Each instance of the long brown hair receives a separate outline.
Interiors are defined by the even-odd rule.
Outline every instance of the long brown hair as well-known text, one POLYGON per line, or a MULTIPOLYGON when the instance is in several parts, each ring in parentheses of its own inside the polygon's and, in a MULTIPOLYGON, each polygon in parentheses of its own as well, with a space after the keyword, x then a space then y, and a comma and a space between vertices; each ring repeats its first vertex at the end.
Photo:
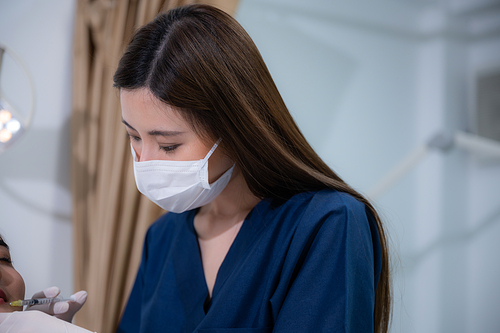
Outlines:
POLYGON ((115 87, 130 90, 146 87, 161 101, 179 110, 184 118, 203 134, 213 138, 222 138, 221 147, 238 165, 250 190, 259 198, 288 198, 300 192, 329 188, 348 193, 365 204, 377 222, 382 254, 382 266, 375 299, 375 332, 387 332, 391 313, 391 289, 387 238, 379 216, 369 201, 349 186, 328 167, 309 145, 291 116, 257 48, 245 30, 229 15, 213 7, 205 5, 191 5, 176 8, 160 15, 137 31, 120 61, 114 77, 115 87))

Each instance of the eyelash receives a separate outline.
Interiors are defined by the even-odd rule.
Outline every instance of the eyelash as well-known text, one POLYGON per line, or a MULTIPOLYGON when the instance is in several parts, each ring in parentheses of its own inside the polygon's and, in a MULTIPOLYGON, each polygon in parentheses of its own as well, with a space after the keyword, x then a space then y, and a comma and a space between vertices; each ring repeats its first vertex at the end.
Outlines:
POLYGON ((1 259, 0 257, 0 261, 3 261, 9 263, 7 264, 12 264, 12 260, 8 257, 2 257, 1 259))
MULTIPOLYGON (((177 149, 180 145, 181 144, 177 144, 173 145, 164 147, 160 146, 159 149, 168 154, 169 153, 171 153, 177 149)), ((139 137, 135 136, 132 135, 127 132, 126 135, 130 140, 137 142, 141 140, 139 137)))
POLYGON ((131 140, 136 141, 136 142, 142 140, 139 137, 135 136, 132 135, 127 132, 126 135, 127 138, 131 140))
POLYGON ((163 151, 168 154, 169 153, 171 153, 177 149, 180 145, 181 144, 177 144, 175 145, 163 147, 160 146, 159 149, 163 151))

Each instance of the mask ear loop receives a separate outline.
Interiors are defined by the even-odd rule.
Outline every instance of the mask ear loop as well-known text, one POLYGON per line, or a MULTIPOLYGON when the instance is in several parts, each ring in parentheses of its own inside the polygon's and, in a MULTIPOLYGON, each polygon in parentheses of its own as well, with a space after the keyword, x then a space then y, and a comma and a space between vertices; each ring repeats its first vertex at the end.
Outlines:
POLYGON ((204 172, 200 172, 200 176, 203 188, 207 189, 211 189, 208 178, 208 161, 210 157, 218 146, 222 140, 220 137, 210 150, 202 161, 202 164, 200 170, 200 171, 204 170, 202 171, 204 172))
POLYGON ((208 153, 207 154, 204 159, 204 160, 208 161, 209 157, 211 156, 222 140, 222 138, 219 138, 208 153))

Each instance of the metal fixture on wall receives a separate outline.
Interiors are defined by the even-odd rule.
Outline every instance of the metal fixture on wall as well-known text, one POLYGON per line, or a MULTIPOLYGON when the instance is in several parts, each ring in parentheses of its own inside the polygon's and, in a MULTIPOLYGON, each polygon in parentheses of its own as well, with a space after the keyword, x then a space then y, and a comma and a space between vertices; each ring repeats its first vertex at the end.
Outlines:
POLYGON ((475 155, 482 160, 500 161, 500 141, 494 140, 473 134, 460 131, 456 131, 454 134, 450 134, 442 132, 436 134, 425 144, 418 146, 391 169, 388 174, 384 177, 367 192, 368 198, 377 199, 401 179, 405 175, 423 160, 431 150, 436 150, 444 152, 456 147, 475 155))

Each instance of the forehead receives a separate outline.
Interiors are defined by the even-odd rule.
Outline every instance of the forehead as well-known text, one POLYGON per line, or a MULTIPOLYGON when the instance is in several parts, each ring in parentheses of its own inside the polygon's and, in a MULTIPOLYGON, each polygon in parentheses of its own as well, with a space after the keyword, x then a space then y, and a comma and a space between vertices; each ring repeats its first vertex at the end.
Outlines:
POLYGON ((139 88, 141 89, 129 90, 120 89, 120 97, 122 112, 122 117, 129 123, 134 123, 138 126, 142 125, 146 127, 163 126, 175 127, 179 129, 187 130, 189 127, 187 123, 182 117, 180 112, 176 109, 166 104, 159 100, 146 88, 139 88))
POLYGON ((191 121, 186 119, 182 111, 163 102, 156 98, 150 90, 146 88, 141 88, 132 90, 120 89, 120 98, 122 114, 122 119, 126 125, 140 132, 176 131, 181 132, 184 137, 191 137, 200 140, 206 145, 212 146, 217 138, 210 135, 206 128, 192 119, 191 121))

